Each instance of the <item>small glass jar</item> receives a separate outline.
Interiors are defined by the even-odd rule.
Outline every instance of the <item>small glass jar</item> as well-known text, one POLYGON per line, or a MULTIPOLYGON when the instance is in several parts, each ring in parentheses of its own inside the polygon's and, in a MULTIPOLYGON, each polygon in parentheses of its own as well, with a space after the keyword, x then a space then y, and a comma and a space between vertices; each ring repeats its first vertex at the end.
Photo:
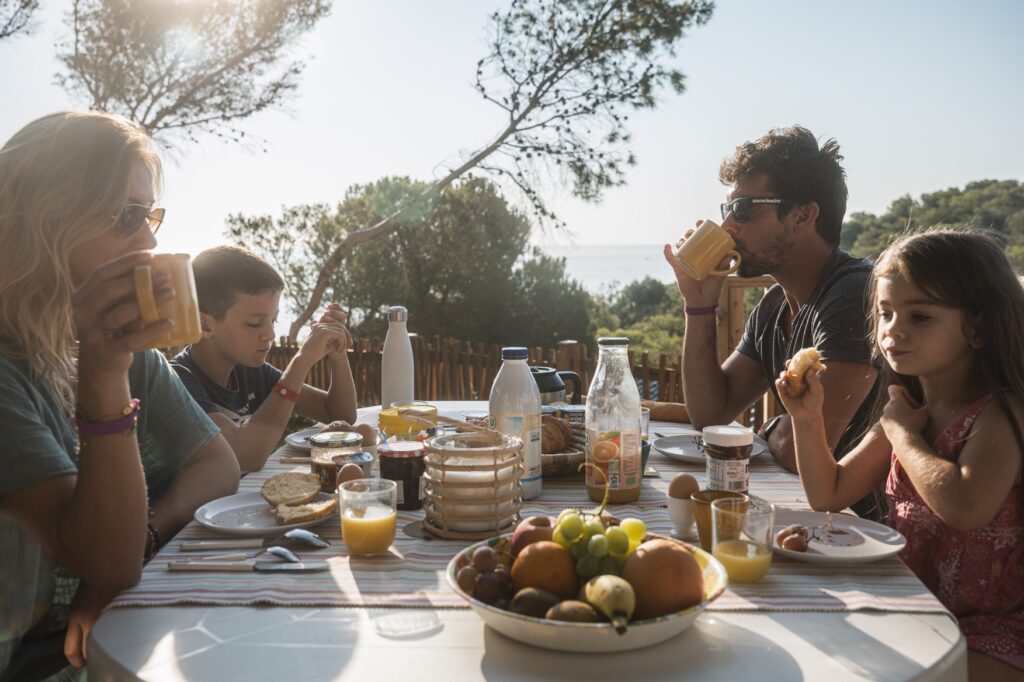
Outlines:
POLYGON ((356 432, 333 431, 311 435, 309 439, 311 446, 311 473, 317 474, 320 479, 322 492, 333 493, 336 489, 336 470, 335 457, 343 455, 347 456, 360 452, 362 444, 362 435, 356 432))
POLYGON ((408 405, 396 406, 382 409, 379 415, 379 427, 385 441, 422 441, 435 435, 438 411, 435 406, 425 403, 413 403, 408 405), (432 424, 429 426, 406 419, 399 414, 399 410, 413 409, 417 418, 428 420, 432 424))
POLYGON ((748 428, 736 426, 709 426, 702 430, 702 448, 706 455, 707 489, 712 490, 721 490, 738 493, 746 493, 749 488, 749 461, 752 450, 753 432, 748 428))
POLYGON ((396 441, 381 444, 378 448, 377 454, 379 461, 381 478, 395 481, 397 485, 397 508, 403 510, 416 510, 422 508, 424 493, 425 449, 422 443, 415 441, 396 441))

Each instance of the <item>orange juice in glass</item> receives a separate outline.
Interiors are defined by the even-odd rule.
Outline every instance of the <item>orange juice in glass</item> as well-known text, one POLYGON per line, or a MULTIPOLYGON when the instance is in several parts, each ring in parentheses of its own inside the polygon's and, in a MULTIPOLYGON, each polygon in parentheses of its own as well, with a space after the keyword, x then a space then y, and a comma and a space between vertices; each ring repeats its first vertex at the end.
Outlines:
POLYGON ((396 511, 397 487, 395 482, 387 479, 358 479, 342 483, 338 490, 343 541, 351 554, 356 555, 378 554, 387 552, 395 538, 397 516, 396 511))
POLYGON ((770 569, 772 555, 771 540, 774 518, 774 505, 764 500, 752 496, 746 501, 736 498, 720 498, 711 503, 712 529, 712 555, 724 565, 732 582, 754 582, 764 577, 770 569))

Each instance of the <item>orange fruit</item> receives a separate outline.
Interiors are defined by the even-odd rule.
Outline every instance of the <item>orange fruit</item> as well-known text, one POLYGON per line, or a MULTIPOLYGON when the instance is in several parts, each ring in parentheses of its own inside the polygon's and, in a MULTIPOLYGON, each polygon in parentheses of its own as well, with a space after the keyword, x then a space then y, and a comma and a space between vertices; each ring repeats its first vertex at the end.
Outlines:
POLYGON ((519 553, 512 565, 510 576, 516 591, 529 587, 545 590, 563 599, 573 598, 577 594, 578 586, 576 571, 576 563, 565 548, 551 541, 539 541, 528 545, 519 553))

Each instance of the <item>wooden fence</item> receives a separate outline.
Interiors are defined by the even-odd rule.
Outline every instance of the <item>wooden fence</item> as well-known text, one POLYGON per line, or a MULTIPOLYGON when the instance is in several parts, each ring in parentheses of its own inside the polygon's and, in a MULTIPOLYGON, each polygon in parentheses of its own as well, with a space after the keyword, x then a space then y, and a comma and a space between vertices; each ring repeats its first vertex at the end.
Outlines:
MULTIPOLYGON (((413 334, 411 338, 415 365, 415 397, 421 400, 488 400, 491 384, 501 364, 500 346, 438 337, 426 338, 413 334)), ((656 359, 647 353, 629 352, 629 360, 643 398, 683 402, 679 355, 660 354, 656 359)), ((736 346, 742 334, 745 319, 744 292, 751 288, 764 289, 774 283, 770 277, 742 278, 732 276, 725 280, 718 315, 718 359, 722 362, 736 346)), ((381 339, 357 339, 349 354, 360 407, 380 404, 381 380, 381 339)), ((597 359, 584 344, 573 341, 563 341, 555 348, 529 348, 529 364, 547 366, 580 374, 586 392, 592 379, 597 359)), ((770 392, 749 414, 739 415, 742 421, 758 426, 775 413, 777 408, 770 392)), ((268 362, 283 369, 298 349, 283 338, 270 351, 268 362)), ((324 360, 315 365, 307 379, 311 385, 326 388, 329 384, 329 370, 324 360)))

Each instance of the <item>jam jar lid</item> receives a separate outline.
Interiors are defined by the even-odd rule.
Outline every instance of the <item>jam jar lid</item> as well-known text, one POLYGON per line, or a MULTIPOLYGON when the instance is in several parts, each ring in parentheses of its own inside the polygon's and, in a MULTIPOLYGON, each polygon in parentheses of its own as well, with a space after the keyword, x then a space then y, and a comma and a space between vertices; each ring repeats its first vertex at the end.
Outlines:
POLYGON ((377 451, 378 457, 382 458, 387 457, 403 458, 420 457, 424 457, 425 451, 423 443, 416 441, 396 441, 394 442, 386 442, 379 445, 377 451))
POLYGON ((313 446, 320 447, 358 447, 362 445, 363 436, 356 432, 334 431, 330 432, 318 433, 309 437, 309 441, 313 446))

